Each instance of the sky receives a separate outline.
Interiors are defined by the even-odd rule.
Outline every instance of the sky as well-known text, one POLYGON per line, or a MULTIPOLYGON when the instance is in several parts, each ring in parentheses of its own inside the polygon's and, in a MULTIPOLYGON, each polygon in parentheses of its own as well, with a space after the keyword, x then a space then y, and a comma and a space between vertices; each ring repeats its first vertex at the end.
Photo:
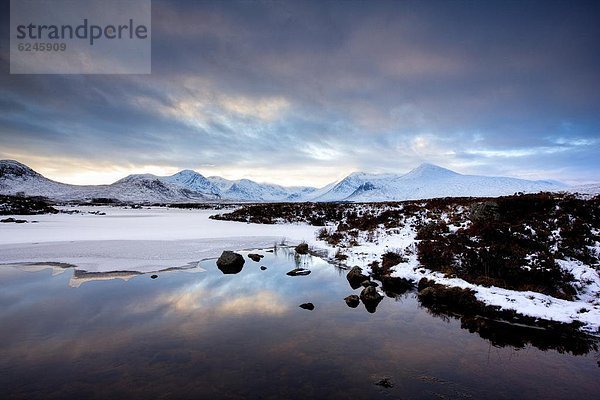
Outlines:
POLYGON ((573 184, 600 182, 600 1, 289 1, 152 1, 152 74, 143 75, 9 75, 9 1, 1 1, 0 12, 0 159, 16 159, 54 180, 79 184, 110 183, 130 173, 172 174, 182 169, 193 169, 203 174, 284 184, 322 186, 354 171, 404 173, 426 161, 463 173, 510 176, 528 179, 554 179, 573 184))

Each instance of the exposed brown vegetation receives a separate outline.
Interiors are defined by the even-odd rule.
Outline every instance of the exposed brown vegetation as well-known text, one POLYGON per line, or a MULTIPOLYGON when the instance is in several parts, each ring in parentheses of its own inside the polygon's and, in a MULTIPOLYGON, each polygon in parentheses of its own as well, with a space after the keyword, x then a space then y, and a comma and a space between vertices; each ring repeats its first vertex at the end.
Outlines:
MULTIPOLYGON (((575 259, 592 266, 598 266, 598 255, 591 250, 600 239, 600 197, 586 200, 565 194, 535 194, 506 196, 498 198, 444 198, 414 201, 357 204, 347 203, 285 203, 246 205, 231 213, 211 217, 219 219, 271 224, 290 222, 303 222, 316 226, 324 226, 317 234, 318 238, 337 248, 351 247, 362 241, 376 241, 378 231, 394 232, 409 224, 416 232, 418 259, 422 266, 481 285, 493 285, 515 290, 531 290, 567 299, 575 294, 571 276, 557 265, 556 259, 575 259)), ((381 262, 371 265, 374 273, 381 276, 388 274, 393 267, 403 261, 403 254, 390 252, 383 256, 381 262)))
POLYGON ((50 205, 48 201, 43 198, 39 197, 10 196, 0 195, 0 215, 23 215, 46 214, 54 214, 60 212, 50 205))
POLYGON ((472 333, 476 333, 496 346, 512 346, 518 348, 523 348, 530 344, 543 350, 554 349, 559 352, 571 353, 577 355, 587 354, 591 351, 598 351, 598 339, 578 331, 580 324, 576 322, 565 324, 537 319, 520 315, 512 310, 502 310, 497 307, 487 305, 476 299, 474 292, 470 290, 436 284, 432 281, 423 278, 418 285, 418 298, 421 305, 434 315, 461 319, 461 328, 468 330, 472 333))
POLYGON ((486 218, 478 216, 465 228, 450 232, 428 225, 418 231, 417 237, 422 239, 418 244, 419 260, 424 267, 462 278, 470 282, 483 285, 493 285, 516 290, 531 290, 561 298, 569 299, 576 293, 571 284, 573 277, 557 266, 556 259, 569 258, 579 260, 590 265, 597 265, 597 256, 592 253, 589 247, 599 240, 594 232, 600 225, 599 199, 583 200, 568 196, 538 194, 497 198, 497 215, 486 218))

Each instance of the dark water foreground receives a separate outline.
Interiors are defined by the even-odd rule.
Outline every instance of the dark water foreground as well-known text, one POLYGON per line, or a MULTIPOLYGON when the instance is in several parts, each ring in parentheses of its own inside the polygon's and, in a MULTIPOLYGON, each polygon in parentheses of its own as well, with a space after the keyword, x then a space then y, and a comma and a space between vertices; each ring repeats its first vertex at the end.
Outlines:
POLYGON ((259 263, 247 259, 242 272, 225 276, 212 261, 203 262, 204 273, 177 271, 159 273, 155 280, 148 273, 123 280, 88 281, 76 288, 68 287, 73 269, 52 277, 50 269, 34 272, 0 266, 0 398, 5 399, 165 398, 184 399, 301 399, 320 398, 343 399, 439 399, 594 398, 600 393, 600 371, 597 351, 585 342, 574 345, 568 339, 546 338, 541 331, 474 321, 466 323, 450 317, 434 316, 418 305, 414 292, 382 300, 374 314, 366 311, 362 304, 352 310, 342 299, 351 294, 360 294, 349 287, 345 273, 316 258, 295 259, 289 252, 274 254, 260 251, 266 256, 259 263), (311 275, 287 277, 286 272, 298 266, 311 269, 311 275), (315 304, 313 312, 297 307, 308 302, 315 304))

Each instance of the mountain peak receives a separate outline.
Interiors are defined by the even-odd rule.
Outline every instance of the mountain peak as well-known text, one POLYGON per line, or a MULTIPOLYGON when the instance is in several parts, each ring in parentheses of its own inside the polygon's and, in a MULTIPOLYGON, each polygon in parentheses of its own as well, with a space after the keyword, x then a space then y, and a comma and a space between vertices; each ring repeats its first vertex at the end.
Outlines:
POLYGON ((30 177, 40 176, 39 174, 29 167, 17 161, 13 160, 0 160, 0 178, 30 177))
POLYGON ((185 169, 165 178, 166 181, 181 187, 205 193, 218 194, 219 190, 212 182, 201 174, 193 170, 185 169))
POLYGON ((0 166, 10 165, 17 166, 24 168, 29 168, 29 167, 15 160, 6 159, 4 160, 0 160, 0 166))
POLYGON ((136 182, 157 180, 158 176, 151 174, 131 174, 115 182, 114 184, 119 184, 136 182))
POLYGON ((367 173, 360 171, 357 171, 350 173, 346 178, 354 177, 361 178, 367 175, 367 173))
POLYGON ((422 162, 420 165, 415 168, 416 169, 436 169, 443 168, 439 166, 431 163, 426 162, 422 162))
POLYGON ((184 169, 168 177, 171 181, 183 183, 187 183, 192 184, 196 182, 203 182, 205 185, 208 180, 201 174, 193 170, 188 169, 184 169))
POLYGON ((513 178, 470 175, 463 175, 430 163, 424 163, 404 175, 356 172, 337 182, 320 189, 308 188, 292 188, 259 183, 246 179, 231 181, 216 177, 207 178, 192 170, 183 170, 171 176, 157 176, 150 174, 130 175, 110 185, 94 186, 72 186, 49 180, 25 165, 13 160, 0 160, 0 193, 13 195, 19 193, 35 196, 42 196, 63 201, 82 200, 93 198, 113 198, 123 201, 146 202, 181 202, 217 200, 258 202, 270 201, 396 201, 442 197, 486 196, 493 197, 521 192, 555 191, 564 190, 564 186, 552 181, 532 181, 513 178))
POLYGON ((367 179, 374 180, 385 179, 390 178, 394 176, 394 174, 386 173, 373 173, 358 171, 350 174, 343 179, 344 180, 363 180, 367 179))
POLYGON ((178 172, 171 176, 198 176, 198 175, 202 176, 201 174, 193 170, 189 169, 185 169, 178 172))
POLYGON ((427 179, 431 179, 442 178, 460 175, 460 174, 445 168, 429 163, 423 163, 406 174, 402 178, 427 179))

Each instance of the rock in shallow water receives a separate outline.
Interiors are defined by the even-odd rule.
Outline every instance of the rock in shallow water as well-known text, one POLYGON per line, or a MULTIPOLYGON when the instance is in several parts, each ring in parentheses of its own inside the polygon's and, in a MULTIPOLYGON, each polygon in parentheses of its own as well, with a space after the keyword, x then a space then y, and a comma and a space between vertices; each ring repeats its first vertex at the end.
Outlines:
POLYGON ((298 245, 295 248, 296 253, 301 254, 307 254, 309 250, 308 244, 306 243, 302 243, 298 245))
POLYGON ((310 274, 311 272, 310 270, 301 268, 297 268, 287 272, 287 275, 292 276, 304 276, 310 274))
POLYGON ((376 382, 375 381, 375 385, 380 386, 384 388, 392 388, 394 385, 390 378, 386 377, 384 377, 376 382))
POLYGON ((360 302, 360 298, 356 295, 352 295, 348 296, 344 299, 347 305, 352 308, 356 308, 359 304, 360 302))
POLYGON ((152 276, 151 274, 151 279, 155 279, 158 278, 158 275, 154 274, 152 276))
POLYGON ((376 288, 372 286, 369 286, 362 290, 360 297, 368 312, 373 313, 375 312, 378 305, 384 297, 378 293, 376 288))
POLYGON ((367 276, 362 273, 362 268, 355 266, 349 271, 347 275, 347 279, 350 285, 353 289, 356 289, 360 287, 362 283, 366 280, 368 281, 369 279, 367 276))
POLYGON ((223 251, 216 263, 218 268, 225 274, 235 274, 239 273, 242 269, 245 262, 243 256, 239 254, 232 251, 223 251))
POLYGON ((247 257, 256 262, 258 262, 265 256, 258 254, 254 253, 250 253, 247 257))

